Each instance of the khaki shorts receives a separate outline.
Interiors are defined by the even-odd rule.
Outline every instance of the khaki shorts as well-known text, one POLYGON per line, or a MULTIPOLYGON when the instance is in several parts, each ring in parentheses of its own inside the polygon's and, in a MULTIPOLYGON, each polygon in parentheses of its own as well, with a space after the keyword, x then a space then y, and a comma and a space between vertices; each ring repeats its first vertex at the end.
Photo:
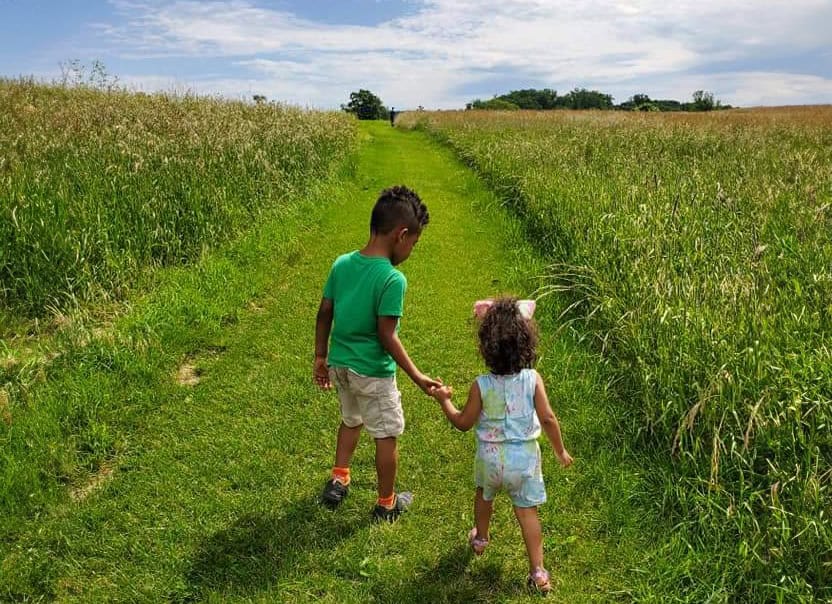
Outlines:
POLYGON ((330 379, 337 390, 340 402, 342 421, 346 426, 353 428, 364 424, 369 435, 377 439, 382 438, 397 437, 404 432, 404 417, 401 402, 401 395, 397 387, 395 376, 384 378, 363 376, 350 369, 343 367, 331 367, 329 371, 330 379))

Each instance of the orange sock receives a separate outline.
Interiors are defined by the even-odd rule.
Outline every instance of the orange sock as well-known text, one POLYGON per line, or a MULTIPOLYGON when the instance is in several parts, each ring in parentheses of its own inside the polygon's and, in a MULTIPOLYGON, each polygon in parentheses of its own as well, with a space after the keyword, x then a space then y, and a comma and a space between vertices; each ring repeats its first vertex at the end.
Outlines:
POLYGON ((350 468, 333 467, 331 477, 339 482, 345 486, 349 485, 350 481, 350 468))
POLYGON ((377 504, 387 509, 392 509, 395 503, 396 497, 395 493, 394 493, 388 497, 379 497, 377 500, 377 504))

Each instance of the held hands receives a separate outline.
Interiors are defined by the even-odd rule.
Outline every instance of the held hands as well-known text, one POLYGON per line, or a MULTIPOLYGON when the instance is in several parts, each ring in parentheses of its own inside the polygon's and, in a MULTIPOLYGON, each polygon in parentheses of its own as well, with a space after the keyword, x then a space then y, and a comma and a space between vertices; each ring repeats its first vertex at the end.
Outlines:
POLYGON ((441 379, 435 379, 420 373, 414 379, 414 381, 425 394, 432 396, 431 392, 435 388, 441 387, 443 384, 441 379))
POLYGON ((318 387, 325 390, 329 390, 332 386, 330 380, 326 357, 316 356, 315 359, 313 369, 313 380, 318 387))
POLYGON ((451 399, 453 392, 453 388, 449 386, 445 385, 440 386, 431 388, 431 390, 427 393, 434 398, 439 402, 447 401, 451 399))

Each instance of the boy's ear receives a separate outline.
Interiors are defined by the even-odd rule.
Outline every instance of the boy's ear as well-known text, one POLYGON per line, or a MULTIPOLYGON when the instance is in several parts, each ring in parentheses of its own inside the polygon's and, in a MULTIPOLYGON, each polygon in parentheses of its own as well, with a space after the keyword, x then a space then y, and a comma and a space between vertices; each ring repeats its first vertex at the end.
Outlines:
POLYGON ((402 226, 397 229, 396 239, 399 241, 404 241, 404 240, 410 233, 410 229, 406 226, 402 226))

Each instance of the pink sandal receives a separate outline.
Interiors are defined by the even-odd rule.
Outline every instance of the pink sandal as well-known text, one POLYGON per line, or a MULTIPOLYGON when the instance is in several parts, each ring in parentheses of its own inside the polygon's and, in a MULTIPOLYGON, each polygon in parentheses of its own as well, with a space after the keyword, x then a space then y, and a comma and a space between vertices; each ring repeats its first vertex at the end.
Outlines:
POLYGON ((529 587, 545 595, 549 593, 552 589, 549 573, 543 567, 538 567, 533 572, 528 575, 527 580, 529 587))
POLYGON ((489 542, 490 541, 486 539, 482 539, 477 536, 477 530, 475 526, 469 533, 469 543, 475 555, 479 556, 482 555, 485 549, 489 542))

